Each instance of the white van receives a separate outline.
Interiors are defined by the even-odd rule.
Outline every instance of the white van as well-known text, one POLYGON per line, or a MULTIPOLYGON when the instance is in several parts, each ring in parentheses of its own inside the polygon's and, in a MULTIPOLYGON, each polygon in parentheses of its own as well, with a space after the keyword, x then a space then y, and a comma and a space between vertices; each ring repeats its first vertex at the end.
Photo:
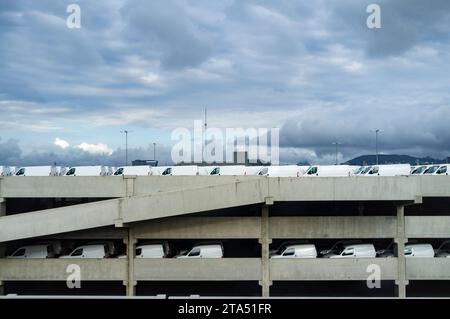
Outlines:
POLYGON ((222 258, 223 256, 223 246, 220 244, 197 244, 189 251, 183 251, 178 255, 174 257, 176 258, 222 258))
POLYGON ((433 248, 431 244, 409 244, 405 246, 404 253, 405 257, 409 258, 420 257, 434 257, 435 254, 433 248))
POLYGON ((283 165, 279 166, 268 166, 267 168, 267 172, 266 176, 273 177, 299 177, 303 175, 306 171, 307 170, 303 167, 295 165, 283 165))
POLYGON ((439 164, 435 165, 431 165, 421 174, 426 175, 433 175, 438 171, 441 166, 442 165, 439 164))
POLYGON ((32 166, 28 167, 20 167, 13 176, 56 176, 58 175, 57 168, 56 166, 32 166))
POLYGON ((99 165, 95 166, 80 166, 72 167, 68 170, 64 176, 106 176, 107 174, 107 170, 105 166, 102 166, 99 165))
POLYGON ((167 168, 171 168, 171 166, 157 166, 155 167, 150 167, 150 175, 152 175, 161 176, 163 173, 167 168))
POLYGON ((121 166, 116 169, 113 175, 115 176, 130 175, 134 175, 145 176, 150 175, 151 170, 151 166, 121 166))
POLYGON ((376 257, 376 253, 375 248, 373 244, 358 244, 354 245, 350 245, 346 246, 342 249, 342 251, 335 253, 331 253, 324 256, 326 258, 374 258, 376 257))
POLYGON ((168 255, 168 250, 167 245, 161 244, 147 244, 143 245, 140 245, 136 247, 136 253, 135 258, 166 258, 168 255))
POLYGON ((66 258, 64 259, 73 258, 106 258, 110 257, 108 246, 103 244, 92 244, 88 245, 80 246, 74 249, 69 255, 61 256, 59 257, 62 258, 66 258))
POLYGON ((351 170, 352 168, 353 174, 353 175, 357 175, 357 173, 361 170, 362 166, 352 165, 350 165, 351 170))
POLYGON ((411 175, 420 175, 424 173, 431 165, 419 165, 421 166, 416 166, 413 168, 411 168, 411 175))
POLYGON ((410 175, 411 169, 411 168, 410 164, 395 164, 391 165, 375 165, 370 168, 370 170, 363 176, 401 176, 410 175))
POLYGON ((317 251, 315 245, 311 244, 299 244, 297 245, 290 245, 286 246, 284 250, 273 254, 272 253, 271 258, 317 258, 317 251))
POLYGON ((444 164, 446 165, 441 165, 440 168, 432 175, 449 175, 450 169, 450 164, 444 164))
POLYGON ((57 168, 57 172, 58 176, 64 176, 67 172, 69 169, 69 167, 65 166, 58 166, 57 168))
POLYGON ((185 166, 174 166, 166 168, 161 174, 163 176, 169 176, 186 175, 190 176, 194 175, 198 175, 198 167, 194 165, 189 165, 185 166))
POLYGON ((53 245, 49 244, 37 244, 39 245, 35 245, 23 246, 15 250, 11 255, 6 257, 6 258, 13 259, 19 259, 42 258, 53 258, 55 257, 55 253, 53 247, 53 245))
POLYGON ((244 165, 232 165, 228 166, 227 165, 223 166, 216 166, 212 168, 209 175, 214 175, 218 176, 219 175, 230 176, 245 175, 246 170, 244 165))
POLYGON ((14 175, 15 171, 15 167, 7 166, 0 166, 0 176, 10 176, 14 175))
POLYGON ((267 169, 268 166, 246 166, 245 169, 245 175, 262 175, 264 174, 259 174, 261 171, 262 170, 265 168, 267 169))
POLYGON ((353 168, 349 165, 321 165, 319 166, 313 166, 309 167, 309 168, 304 175, 305 176, 314 176, 333 177, 348 176, 352 176, 354 175, 353 168))
POLYGON ((361 166, 357 171, 355 175, 362 176, 360 175, 365 175, 371 168, 371 166, 361 166))

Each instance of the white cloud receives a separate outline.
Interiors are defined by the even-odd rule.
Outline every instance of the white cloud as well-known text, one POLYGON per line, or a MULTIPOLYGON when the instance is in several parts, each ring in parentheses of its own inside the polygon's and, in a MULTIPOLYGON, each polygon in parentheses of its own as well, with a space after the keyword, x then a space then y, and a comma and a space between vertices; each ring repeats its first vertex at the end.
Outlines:
POLYGON ((86 143, 84 142, 76 146, 80 149, 91 154, 104 154, 111 155, 113 152, 113 150, 107 146, 108 145, 102 143, 92 144, 86 143))
POLYGON ((64 140, 59 138, 55 138, 54 142, 53 144, 63 149, 65 149, 69 147, 71 145, 66 141, 64 140))

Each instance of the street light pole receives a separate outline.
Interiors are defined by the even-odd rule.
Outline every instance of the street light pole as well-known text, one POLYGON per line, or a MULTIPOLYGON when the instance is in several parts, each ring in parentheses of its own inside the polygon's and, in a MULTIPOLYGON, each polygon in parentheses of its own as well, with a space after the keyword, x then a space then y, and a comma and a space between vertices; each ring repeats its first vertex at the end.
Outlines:
POLYGON ((153 160, 156 160, 156 144, 157 143, 153 142, 153 160))
POLYGON ((380 131, 380 129, 375 129, 375 138, 376 154, 376 165, 380 164, 379 163, 378 150, 378 134, 380 131))
POLYGON ((125 152, 125 166, 128 166, 128 133, 129 133, 133 132, 128 130, 124 130, 120 132, 125 134, 126 144, 125 142, 126 146, 125 144, 126 147, 125 152))

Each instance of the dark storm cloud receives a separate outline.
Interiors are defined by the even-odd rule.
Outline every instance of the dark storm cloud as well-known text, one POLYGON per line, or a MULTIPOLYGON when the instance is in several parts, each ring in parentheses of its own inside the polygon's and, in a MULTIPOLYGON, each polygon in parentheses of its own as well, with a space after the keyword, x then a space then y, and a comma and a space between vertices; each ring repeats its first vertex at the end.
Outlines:
POLYGON ((387 0, 373 1, 369 0, 359 1, 346 0, 332 3, 330 7, 333 13, 328 22, 333 27, 343 31, 343 41, 356 46, 363 46, 367 55, 374 58, 399 55, 414 47, 418 43, 429 43, 438 42, 445 43, 449 41, 448 24, 450 16, 450 2, 445 0, 428 1, 416 0, 407 1, 399 0, 387 0), (366 10, 367 6, 374 3, 379 5, 381 10, 381 29, 367 29, 366 20, 369 14, 366 10))
POLYGON ((186 16, 183 7, 179 6, 176 1, 152 2, 144 1, 140 0, 131 2, 125 5, 122 9, 125 23, 127 28, 126 34, 130 39, 140 41, 138 46, 142 50, 144 55, 155 51, 155 48, 159 51, 162 64, 166 69, 178 69, 188 67, 196 66, 205 61, 211 55, 211 49, 207 40, 202 37, 191 22, 186 16))

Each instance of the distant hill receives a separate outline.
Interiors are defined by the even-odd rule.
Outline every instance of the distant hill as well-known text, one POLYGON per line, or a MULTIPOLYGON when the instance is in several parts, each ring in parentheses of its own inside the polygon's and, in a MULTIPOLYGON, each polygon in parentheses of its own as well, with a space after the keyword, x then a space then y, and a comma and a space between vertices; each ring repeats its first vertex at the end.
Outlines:
MULTIPOLYGON (((412 164, 410 165, 424 164, 445 163, 449 162, 450 158, 442 159, 436 159, 429 157, 422 157, 422 158, 406 155, 396 155, 394 154, 390 155, 382 154, 378 154, 379 164, 412 164)), ((372 165, 376 164, 376 155, 362 155, 348 161, 343 164, 356 165, 372 165)))

